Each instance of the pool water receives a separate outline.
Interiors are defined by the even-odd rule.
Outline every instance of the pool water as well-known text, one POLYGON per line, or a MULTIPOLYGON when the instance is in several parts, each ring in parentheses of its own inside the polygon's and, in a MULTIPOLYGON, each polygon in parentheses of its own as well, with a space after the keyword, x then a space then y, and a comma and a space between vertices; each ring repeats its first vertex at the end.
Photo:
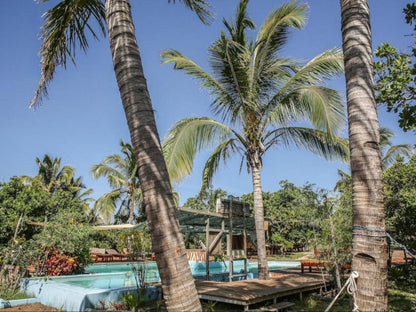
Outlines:
MULTIPOLYGON (((88 274, 55 277, 51 277, 47 279, 26 279, 25 282, 26 293, 33 295, 40 299, 40 303, 68 311, 83 311, 87 308, 98 306, 103 301, 107 303, 114 302, 124 293, 128 291, 134 291, 136 288, 135 270, 139 268, 140 264, 132 264, 125 263, 121 264, 95 264, 87 267, 88 274)), ((228 272, 229 264, 226 260, 225 262, 210 262, 210 279, 220 281, 228 281, 228 272)), ((155 262, 146 262, 145 277, 145 282, 147 283, 160 281, 159 273, 155 262)), ((206 275, 206 271, 205 262, 200 262, 190 261, 191 270, 195 279, 205 279, 206 275)), ((299 266, 301 262, 291 261, 268 261, 270 271, 299 266)), ((154 286, 146 286, 146 300, 155 300, 160 294, 160 289, 154 286)), ((257 263, 247 263, 248 274, 247 278, 253 278, 257 276, 257 263)), ((234 273, 241 273, 244 268, 244 261, 234 261, 233 269, 234 273)))

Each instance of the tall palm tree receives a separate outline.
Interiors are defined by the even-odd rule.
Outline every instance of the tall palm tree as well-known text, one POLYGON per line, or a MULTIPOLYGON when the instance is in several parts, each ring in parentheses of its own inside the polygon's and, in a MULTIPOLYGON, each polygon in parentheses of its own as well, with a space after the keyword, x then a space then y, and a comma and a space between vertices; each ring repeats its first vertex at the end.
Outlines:
POLYGON ((119 208, 118 215, 128 215, 128 224, 133 224, 135 210, 140 210, 142 203, 142 197, 138 174, 138 169, 135 155, 131 144, 120 142, 122 156, 117 154, 106 156, 100 164, 93 165, 91 169, 92 176, 96 179, 102 177, 106 178, 112 190, 98 198, 95 204, 96 211, 99 211, 108 224, 116 209, 119 203, 119 208))
POLYGON ((349 133, 350 160, 353 196, 352 202, 353 212, 353 228, 352 269, 358 273, 356 302, 360 311, 387 311, 387 245, 385 233, 385 217, 383 201, 382 163, 380 153, 380 136, 373 83, 373 66, 369 9, 367 0, 340 0, 343 46, 346 83, 349 133))
POLYGON ((37 157, 36 161, 38 168, 38 172, 35 177, 23 176, 22 177, 25 183, 37 184, 41 186, 44 191, 51 193, 53 193, 60 189, 68 189, 72 186, 78 190, 85 187, 81 182, 79 177, 76 182, 74 178, 75 173, 75 169, 69 165, 65 165, 61 167, 61 158, 53 158, 49 155, 45 154, 42 160, 37 157))
MULTIPOLYGON (((202 310, 187 259, 184 245, 175 213, 175 207, 168 175, 154 118, 153 109, 144 74, 134 28, 129 0, 105 0, 105 6, 101 0, 61 0, 56 6, 46 12, 42 33, 43 44, 41 49, 42 75, 39 86, 31 105, 39 104, 43 96, 47 95, 47 85, 52 80, 57 66, 66 66, 68 59, 73 62, 78 45, 82 50, 87 50, 88 44, 85 32, 89 31, 94 37, 98 37, 92 25, 97 24, 101 32, 105 33, 106 24, 109 38, 114 68, 122 102, 124 108, 138 167, 138 173, 142 184, 143 200, 152 239, 152 244, 156 257, 162 282, 162 286, 168 311, 202 310)), ((196 13, 202 21, 207 22, 211 16, 205 0, 178 0, 196 13)))
POLYGON ((161 53, 164 63, 173 63, 175 69, 184 70, 186 74, 198 79, 203 87, 208 89, 213 98, 212 108, 214 113, 220 115, 221 121, 205 117, 195 118, 186 118, 177 122, 165 137, 163 149, 168 156, 166 161, 170 171, 177 174, 171 178, 176 179, 190 173, 196 152, 210 146, 216 147, 204 166, 202 190, 210 185, 214 173, 218 168, 221 160, 227 160, 235 151, 240 154, 252 176, 255 220, 259 263, 259 278, 267 279, 269 275, 266 258, 263 203, 261 182, 262 160, 263 156, 268 149, 276 145, 286 146, 293 144, 329 158, 335 155, 341 156, 345 154, 345 142, 335 141, 334 135, 343 123, 344 112, 342 102, 338 92, 323 86, 324 80, 342 72, 342 56, 339 50, 332 49, 319 55, 304 65, 292 59, 282 57, 280 53, 286 42, 291 28, 301 28, 305 23, 305 12, 308 6, 294 2, 282 5, 268 16, 258 32, 256 39, 252 41, 246 37, 246 30, 255 28, 253 21, 247 16, 246 9, 248 1, 240 1, 234 22, 223 21, 229 36, 222 32, 219 39, 210 46, 209 50, 212 75, 176 50, 167 50, 161 53), (315 128, 297 127, 292 124, 302 120, 309 120, 315 128))

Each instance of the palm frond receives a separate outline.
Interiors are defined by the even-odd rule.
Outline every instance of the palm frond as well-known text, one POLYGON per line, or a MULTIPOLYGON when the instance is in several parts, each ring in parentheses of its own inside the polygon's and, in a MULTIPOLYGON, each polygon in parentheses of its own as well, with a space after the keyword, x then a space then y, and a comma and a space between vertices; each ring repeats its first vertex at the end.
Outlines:
POLYGON ((347 162, 349 158, 349 148, 347 140, 335 136, 331 138, 328 137, 327 133, 314 129, 302 127, 283 127, 270 132, 266 139, 265 148, 268 149, 272 146, 278 144, 288 147, 292 144, 298 148, 304 148, 326 159, 335 159, 347 162))
POLYGON ((202 183, 201 187, 200 194, 201 195, 211 186, 213 177, 216 171, 218 170, 221 160, 225 163, 227 159, 229 159, 236 150, 235 139, 231 138, 224 141, 217 146, 206 162, 203 170, 202 179, 202 183))
POLYGON ((120 198, 121 192, 120 194, 120 190, 116 189, 104 194, 95 202, 94 209, 101 216, 105 219, 107 224, 110 222, 111 218, 114 214, 116 208, 117 202, 120 198))
POLYGON ((301 86, 290 93, 269 113, 267 122, 276 125, 286 125, 304 119, 310 120, 313 126, 318 129, 328 133, 328 135, 334 135, 344 127, 346 122, 346 112, 343 100, 338 91, 328 88, 320 86, 301 86))
POLYGON ((212 119, 204 117, 198 118, 186 118, 179 121, 169 130, 163 141, 163 150, 169 174, 172 181, 176 183, 191 173, 195 156, 197 152, 211 145, 215 145, 217 141, 219 144, 226 139, 233 132, 230 128, 212 119))
POLYGON ((408 157, 410 158, 414 153, 412 146, 413 145, 407 144, 402 144, 398 145, 395 145, 390 147, 384 155, 382 159, 382 165, 383 169, 385 169, 392 165, 396 160, 397 156, 403 156, 408 157))
POLYGON ((344 69, 343 56, 342 50, 336 48, 332 48, 322 53, 314 58, 306 64, 298 69, 294 75, 288 80, 275 96, 276 99, 280 99, 293 90, 298 88, 299 86, 310 85, 320 85, 325 83, 325 81, 343 73, 344 69))
POLYGON ((210 4, 207 2, 203 0, 168 0, 169 4, 171 2, 175 3, 176 1, 183 2, 186 7, 187 7, 196 13, 199 18, 204 24, 208 24, 212 22, 213 18, 213 14, 210 10, 210 4))
POLYGON ((197 79, 201 82, 201 87, 207 89, 209 94, 215 99, 213 105, 226 106, 230 103, 236 104, 234 99, 220 83, 220 82, 211 75, 205 71, 191 60, 179 52, 175 50, 170 49, 162 52, 161 55, 162 64, 174 63, 174 70, 183 70, 186 74, 191 76, 197 79))
POLYGON ((235 20, 234 22, 230 22, 224 19, 223 18, 223 23, 227 29, 231 37, 232 41, 238 42, 240 44, 244 46, 247 44, 245 31, 248 29, 255 29, 255 25, 252 19, 248 17, 246 9, 247 9, 248 0, 242 0, 239 4, 236 14, 235 20))
POLYGON ((118 170, 106 164, 102 163, 101 164, 95 165, 92 166, 90 172, 93 177, 93 178, 97 179, 101 177, 105 177, 112 188, 120 188, 128 183, 125 176, 118 170))
POLYGON ((298 4, 297 1, 292 1, 291 3, 283 4, 269 15, 261 27, 257 35, 255 43, 255 47, 253 55, 253 76, 252 81, 257 81, 261 80, 262 74, 271 60, 275 58, 277 54, 283 47, 287 41, 289 29, 292 28, 300 28, 304 26, 306 22, 306 16, 307 4, 298 4))
MULTIPOLYGON (((101 0, 91 0, 87 1, 71 0, 63 0, 44 14, 44 18, 45 22, 42 26, 41 33, 42 46, 40 51, 42 68, 41 69, 42 75, 37 89, 30 105, 35 106, 41 103, 42 99, 47 96, 47 85, 53 79, 56 67, 61 66, 66 67, 68 57, 73 64, 78 46, 85 52, 88 47, 88 43, 86 35, 86 29, 90 32, 94 38, 98 38, 97 33, 92 29, 90 18, 93 18, 98 25, 101 33, 105 36, 105 10, 104 5, 101 0)), ((45 2, 48 0, 44 0, 40 2, 45 2)))
POLYGON ((209 61, 211 67, 214 75, 221 86, 232 100, 225 98, 220 98, 216 97, 212 107, 215 114, 222 114, 222 120, 229 120, 234 123, 239 116, 247 111, 256 109, 257 101, 253 101, 253 94, 250 88, 251 58, 251 51, 239 43, 228 39, 222 34, 219 40, 213 43, 209 49, 210 56, 209 61), (228 101, 226 103, 224 99, 228 101))

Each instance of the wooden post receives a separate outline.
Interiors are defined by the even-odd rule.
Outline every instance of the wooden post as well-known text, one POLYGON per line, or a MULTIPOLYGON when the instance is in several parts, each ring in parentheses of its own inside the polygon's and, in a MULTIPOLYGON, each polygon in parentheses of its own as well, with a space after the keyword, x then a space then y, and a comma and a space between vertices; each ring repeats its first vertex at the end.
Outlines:
POLYGON ((243 203, 243 239, 244 249, 244 271, 246 281, 248 277, 247 274, 247 258, 248 260, 247 251, 247 243, 246 226, 246 222, 245 207, 245 203, 243 203))
POLYGON ((209 216, 206 221, 206 261, 205 259, 206 267, 206 280, 209 280, 209 266, 210 248, 209 236, 210 232, 210 227, 209 216))
POLYGON ((229 266, 229 282, 233 281, 232 280, 233 270, 233 248, 232 243, 233 237, 233 233, 232 229, 233 225, 232 220, 232 198, 230 200, 229 207, 229 211, 228 215, 229 217, 229 239, 228 244, 229 244, 228 248, 229 266))

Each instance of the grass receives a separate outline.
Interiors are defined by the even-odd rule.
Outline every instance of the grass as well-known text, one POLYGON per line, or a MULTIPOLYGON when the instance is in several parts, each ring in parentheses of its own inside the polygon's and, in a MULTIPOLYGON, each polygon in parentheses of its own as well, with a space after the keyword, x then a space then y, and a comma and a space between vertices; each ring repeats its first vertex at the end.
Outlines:
POLYGON ((5 300, 11 300, 26 299, 31 298, 34 296, 30 296, 23 292, 17 292, 9 290, 5 290, 1 295, 1 298, 5 300))
POLYGON ((306 256, 311 254, 308 252, 297 252, 295 253, 290 253, 279 255, 271 255, 267 257, 267 260, 296 260, 305 256, 306 256))

